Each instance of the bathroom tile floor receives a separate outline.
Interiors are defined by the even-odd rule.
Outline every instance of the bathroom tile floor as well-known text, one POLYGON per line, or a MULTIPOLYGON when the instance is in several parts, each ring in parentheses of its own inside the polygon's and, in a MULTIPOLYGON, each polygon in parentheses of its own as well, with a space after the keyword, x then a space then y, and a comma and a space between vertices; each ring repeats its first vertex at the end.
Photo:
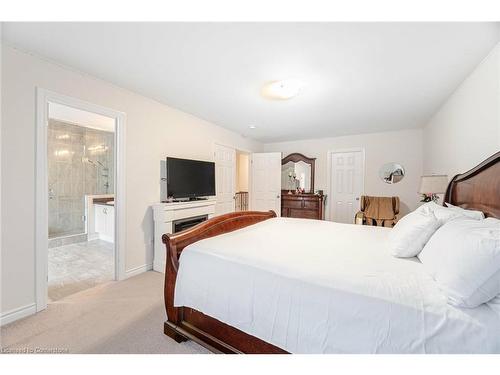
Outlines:
POLYGON ((91 241, 67 245, 48 249, 48 292, 49 302, 58 300, 67 296, 109 281, 113 280, 114 274, 114 244, 100 240, 91 241))

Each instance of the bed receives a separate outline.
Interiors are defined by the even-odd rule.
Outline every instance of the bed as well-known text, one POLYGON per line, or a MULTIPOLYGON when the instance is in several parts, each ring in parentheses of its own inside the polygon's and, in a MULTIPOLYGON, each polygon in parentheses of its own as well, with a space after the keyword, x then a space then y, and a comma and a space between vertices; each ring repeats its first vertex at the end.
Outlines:
MULTIPOLYGON (((214 218, 186 231, 163 237, 167 250, 165 281, 165 302, 167 317, 163 332, 179 342, 189 339, 196 341, 214 352, 237 353, 500 353, 500 309, 485 304, 473 309, 451 307, 416 258, 402 259, 392 257, 383 246, 390 228, 360 226, 302 219, 277 218, 274 212, 236 212, 214 218)), ((500 218, 500 153, 497 153, 473 169, 452 179, 445 195, 445 201, 464 208, 482 210, 486 216, 500 218)))

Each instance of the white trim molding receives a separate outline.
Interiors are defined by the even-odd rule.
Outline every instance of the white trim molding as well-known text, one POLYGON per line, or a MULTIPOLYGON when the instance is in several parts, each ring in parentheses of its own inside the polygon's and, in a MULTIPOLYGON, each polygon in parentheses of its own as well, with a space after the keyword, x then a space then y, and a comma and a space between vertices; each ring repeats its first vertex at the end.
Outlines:
POLYGON ((136 267, 126 271, 125 274, 126 274, 125 278, 127 279, 138 275, 145 272, 149 271, 153 269, 153 264, 144 264, 144 265, 136 267))
POLYGON ((12 322, 34 314, 37 312, 36 304, 32 303, 6 312, 0 315, 0 326, 2 326, 12 322))
POLYGON ((48 109, 49 103, 55 103, 109 117, 115 119, 115 158, 116 166, 114 170, 115 186, 115 280, 121 280, 126 279, 125 264, 126 219, 125 204, 126 200, 125 191, 125 129, 126 117, 125 113, 104 107, 78 99, 37 87, 36 92, 37 101, 36 118, 36 222, 35 245, 35 272, 36 312, 47 308, 48 244, 47 230, 48 226, 48 209, 47 196, 48 192, 47 145, 48 109))

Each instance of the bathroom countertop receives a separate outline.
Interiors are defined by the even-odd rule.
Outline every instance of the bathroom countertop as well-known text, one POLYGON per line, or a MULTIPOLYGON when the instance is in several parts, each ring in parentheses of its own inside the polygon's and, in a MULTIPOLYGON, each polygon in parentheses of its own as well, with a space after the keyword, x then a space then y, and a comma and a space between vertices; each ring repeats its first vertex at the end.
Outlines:
POLYGON ((95 204, 110 206, 114 206, 114 198, 94 198, 93 201, 94 205, 95 204))

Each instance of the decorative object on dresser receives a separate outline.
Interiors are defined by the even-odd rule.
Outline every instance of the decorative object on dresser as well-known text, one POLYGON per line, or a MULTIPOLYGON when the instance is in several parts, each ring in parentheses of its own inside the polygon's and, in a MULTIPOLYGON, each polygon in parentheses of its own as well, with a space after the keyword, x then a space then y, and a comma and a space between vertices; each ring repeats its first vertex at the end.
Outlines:
POLYGON ((360 203, 360 211, 356 214, 355 219, 356 224, 392 227, 396 224, 399 211, 400 201, 398 196, 390 197, 382 197, 366 196, 362 195, 360 203))
POLYGON ((282 183, 281 206, 281 216, 288 217, 315 219, 322 220, 324 215, 324 198, 323 194, 314 194, 314 186, 315 158, 309 158, 299 153, 293 153, 282 159, 282 183))
POLYGON ((437 194, 444 194, 448 185, 448 179, 446 175, 425 175, 421 177, 421 183, 420 187, 419 192, 422 196, 421 202, 428 202, 432 201, 437 202, 439 198, 437 194))

